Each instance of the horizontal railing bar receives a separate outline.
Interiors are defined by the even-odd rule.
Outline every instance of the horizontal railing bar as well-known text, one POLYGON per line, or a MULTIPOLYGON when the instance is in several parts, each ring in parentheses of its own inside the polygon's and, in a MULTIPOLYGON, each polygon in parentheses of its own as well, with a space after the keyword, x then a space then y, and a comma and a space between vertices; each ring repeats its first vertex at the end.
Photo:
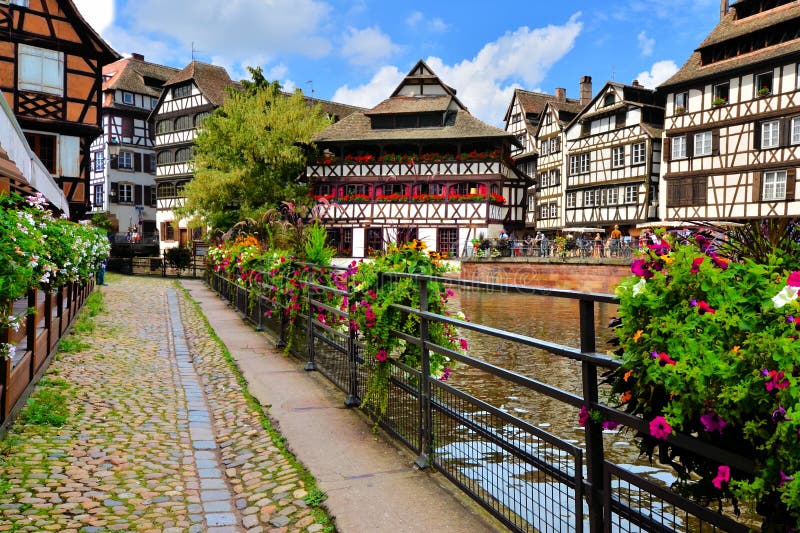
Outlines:
POLYGON ((344 311, 338 308, 333 307, 321 301, 313 299, 309 299, 309 304, 315 306, 313 307, 321 308, 330 312, 331 313, 344 318, 349 318, 349 311, 344 311))

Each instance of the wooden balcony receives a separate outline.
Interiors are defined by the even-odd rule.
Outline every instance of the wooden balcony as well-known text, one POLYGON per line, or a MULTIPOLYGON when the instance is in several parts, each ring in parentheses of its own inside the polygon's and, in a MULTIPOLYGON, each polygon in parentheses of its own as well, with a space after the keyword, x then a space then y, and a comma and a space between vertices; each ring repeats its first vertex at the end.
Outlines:
POLYGON ((394 177, 398 178, 405 177, 412 179, 416 177, 461 177, 513 177, 513 172, 504 162, 497 160, 467 160, 461 161, 451 160, 438 162, 390 163, 358 163, 344 162, 312 165, 307 167, 307 176, 312 179, 329 178, 360 179, 385 178, 394 177))
POLYGON ((503 205, 498 205, 487 200, 479 202, 427 202, 423 203, 407 202, 383 202, 377 201, 350 203, 319 203, 315 208, 315 212, 321 219, 333 222, 351 222, 362 223, 368 221, 373 224, 421 223, 432 224, 462 224, 495 221, 503 221, 510 207, 503 205))

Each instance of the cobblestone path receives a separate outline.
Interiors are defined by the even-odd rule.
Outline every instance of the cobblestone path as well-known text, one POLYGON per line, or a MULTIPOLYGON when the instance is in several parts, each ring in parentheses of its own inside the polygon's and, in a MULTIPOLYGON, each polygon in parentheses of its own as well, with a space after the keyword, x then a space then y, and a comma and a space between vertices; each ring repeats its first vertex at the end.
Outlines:
POLYGON ((66 424, 56 427, 18 423, 0 446, 0 531, 44 531, 77 532, 128 531, 162 532, 207 531, 211 532, 320 531, 333 528, 323 510, 307 505, 319 500, 308 496, 310 477, 273 442, 269 432, 262 427, 262 417, 249 402, 220 346, 193 305, 171 280, 109 276, 110 286, 100 288, 105 296, 105 310, 92 320, 96 325, 72 336, 85 344, 76 351, 60 353, 43 381, 57 388, 70 399, 66 424))

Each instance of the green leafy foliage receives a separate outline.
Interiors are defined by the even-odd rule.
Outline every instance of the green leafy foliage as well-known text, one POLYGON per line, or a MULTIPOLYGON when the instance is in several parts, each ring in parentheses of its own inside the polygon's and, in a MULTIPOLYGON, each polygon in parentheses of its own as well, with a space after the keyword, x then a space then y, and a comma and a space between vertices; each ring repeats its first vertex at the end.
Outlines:
POLYGON ((245 91, 231 91, 224 104, 205 120, 195 140, 195 177, 184 189, 185 205, 178 210, 181 216, 199 215, 216 229, 227 230, 236 222, 266 209, 279 207, 282 201, 289 199, 308 199, 306 186, 299 184, 296 179, 307 163, 307 150, 303 147, 310 145, 312 135, 331 124, 319 105, 310 106, 300 91, 288 95, 280 91, 278 83, 267 83, 257 69, 250 69, 255 81, 247 83, 245 91))
POLYGON ((69 412, 67 404, 67 398, 57 387, 49 387, 46 383, 40 386, 32 397, 28 399, 27 405, 20 415, 20 421, 25 424, 60 427, 66 422, 69 412))
POLYGON ((176 247, 172 248, 166 249, 164 253, 167 263, 172 267, 181 270, 188 268, 191 264, 192 258, 192 250, 185 247, 176 247))
POLYGON ((330 265, 331 261, 337 251, 327 245, 327 232, 324 226, 316 222, 308 228, 308 234, 305 246, 305 257, 309 262, 317 265, 326 266, 330 265))
POLYGON ((650 455, 658 448, 660 458, 677 468, 680 489, 706 502, 709 498, 752 501, 764 519, 765 530, 777 531, 800 522, 800 371, 800 310, 793 285, 800 285, 800 272, 789 273, 798 264, 786 265, 786 256, 766 255, 763 262, 747 259, 729 261, 710 249, 702 235, 686 244, 657 244, 631 264, 634 275, 618 285, 621 323, 618 327, 623 363, 610 378, 613 392, 612 402, 648 421, 664 420, 672 431, 679 431, 756 461, 756 473, 739 472, 676 447, 658 436, 651 423, 651 434, 639 434, 641 448, 650 455))

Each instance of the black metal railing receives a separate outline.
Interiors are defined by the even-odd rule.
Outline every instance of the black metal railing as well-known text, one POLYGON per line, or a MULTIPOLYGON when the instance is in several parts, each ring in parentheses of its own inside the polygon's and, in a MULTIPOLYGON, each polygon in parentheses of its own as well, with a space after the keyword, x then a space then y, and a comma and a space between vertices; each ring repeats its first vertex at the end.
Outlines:
MULTIPOLYGON (((699 505, 658 484, 608 461, 600 423, 587 423, 583 448, 533 425, 477 396, 428 375, 430 353, 437 353, 533 394, 543 395, 573 409, 584 406, 637 431, 648 433, 648 422, 604 404, 599 399, 599 374, 620 364, 616 359, 596 352, 595 314, 598 303, 618 303, 613 295, 588 293, 397 273, 383 273, 383 283, 393 278, 410 277, 419 284, 421 308, 394 306, 420 319, 420 337, 394 331, 400 338, 421 348, 421 369, 414 369, 393 360, 387 412, 375 420, 417 454, 417 465, 435 468, 513 531, 721 531, 746 532, 752 527, 699 505), (431 281, 467 290, 511 292, 578 301, 579 348, 432 313, 424 308, 428 286, 431 281), (473 333, 510 342, 572 360, 580 368, 582 389, 578 394, 431 342, 427 337, 427 325, 435 320, 473 333)), ((356 333, 349 326, 345 332, 318 321, 312 312, 300 315, 290 328, 285 307, 264 297, 264 288, 249 288, 209 271, 208 284, 258 328, 270 329, 284 346, 289 341, 292 354, 306 361, 307 370, 318 370, 346 394, 346 405, 360 405, 374 365, 362 357, 356 333)), ((721 461, 742 472, 753 472, 753 461, 682 434, 669 436, 669 443, 716 462, 721 461)), ((327 293, 348 297, 350 292, 309 281, 304 284, 305 309, 325 310, 349 321, 348 312, 327 304, 327 293)), ((364 410, 375 415, 373 405, 363 405, 364 410)))

